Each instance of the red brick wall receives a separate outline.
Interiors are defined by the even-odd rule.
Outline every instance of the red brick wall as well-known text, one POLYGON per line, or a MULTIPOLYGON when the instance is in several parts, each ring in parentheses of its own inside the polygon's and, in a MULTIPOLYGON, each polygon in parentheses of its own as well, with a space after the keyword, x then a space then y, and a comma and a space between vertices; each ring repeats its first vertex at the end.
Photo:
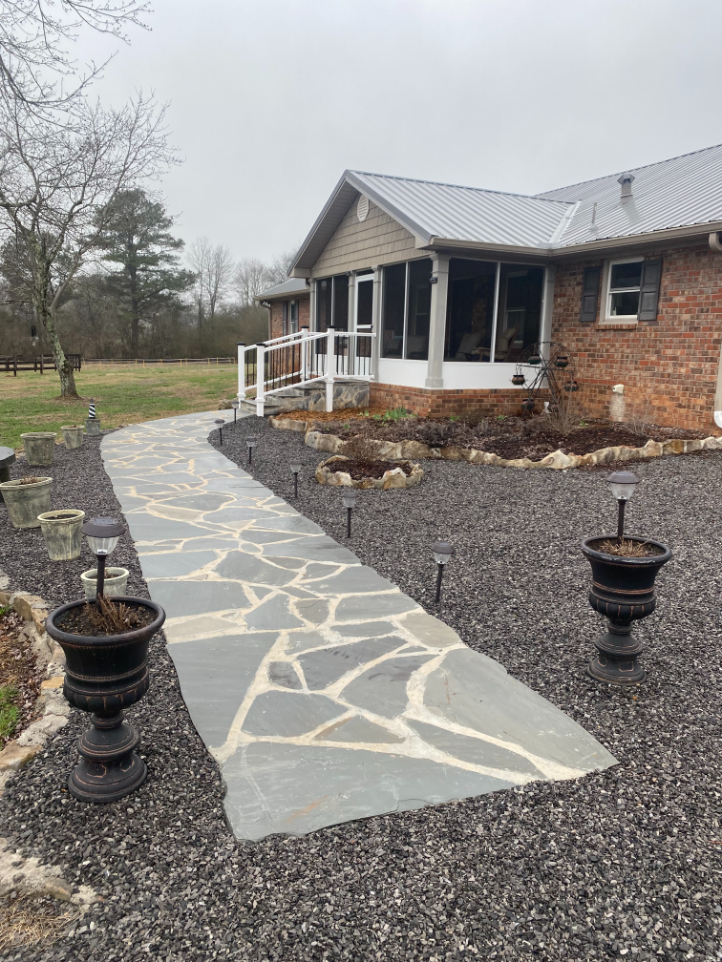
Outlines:
POLYGON ((624 384, 625 414, 666 425, 698 429, 720 434, 713 421, 714 400, 722 339, 722 256, 714 253, 705 245, 656 252, 646 257, 661 257, 663 262, 658 316, 656 322, 640 322, 633 328, 599 326, 599 313, 604 292, 600 289, 597 323, 580 324, 581 289, 584 267, 603 263, 599 260, 586 260, 557 267, 553 315, 552 338, 562 342, 575 357, 580 388, 579 399, 588 416, 608 416, 612 385, 624 384))
MULTIPOLYGON (((272 339, 283 336, 285 332, 283 328, 284 306, 285 301, 272 301, 270 308, 270 339, 272 339)), ((305 295, 295 299, 299 300, 299 329, 304 326, 310 326, 310 295, 305 295)))
POLYGON ((525 396, 520 390, 430 390, 384 384, 370 383, 370 406, 382 406, 388 409, 403 407, 417 415, 436 417, 455 415, 476 414, 484 416, 495 416, 501 414, 521 414, 521 401, 525 396))

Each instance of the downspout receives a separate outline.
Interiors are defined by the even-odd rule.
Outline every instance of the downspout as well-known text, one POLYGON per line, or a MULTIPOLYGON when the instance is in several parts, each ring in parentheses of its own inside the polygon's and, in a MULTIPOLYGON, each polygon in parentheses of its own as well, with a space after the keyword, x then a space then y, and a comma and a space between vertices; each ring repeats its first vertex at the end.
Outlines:
MULTIPOLYGON (((718 370, 714 406, 714 420, 717 427, 722 429, 722 346, 721 349, 720 362, 718 366, 718 370)), ((722 255, 722 245, 719 232, 714 232, 709 234, 709 245, 711 250, 722 255)))

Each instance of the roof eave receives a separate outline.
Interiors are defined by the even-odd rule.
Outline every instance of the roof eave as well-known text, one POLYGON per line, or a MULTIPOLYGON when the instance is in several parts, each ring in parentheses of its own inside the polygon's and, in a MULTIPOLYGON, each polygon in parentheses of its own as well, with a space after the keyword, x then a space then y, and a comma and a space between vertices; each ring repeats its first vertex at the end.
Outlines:
POLYGON ((558 245, 549 250, 554 257, 572 255, 592 251, 601 251, 617 249, 692 238, 697 237, 703 238, 710 233, 722 230, 722 221, 710 222, 648 232, 620 237, 603 238, 567 246, 558 245))

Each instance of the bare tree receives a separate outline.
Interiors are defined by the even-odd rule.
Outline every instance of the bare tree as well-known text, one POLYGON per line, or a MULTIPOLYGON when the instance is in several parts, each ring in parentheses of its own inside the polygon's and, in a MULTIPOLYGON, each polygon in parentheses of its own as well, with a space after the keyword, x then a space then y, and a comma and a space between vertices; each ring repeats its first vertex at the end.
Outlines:
POLYGON ((268 267, 258 259, 246 258, 238 263, 234 276, 234 286, 242 304, 246 306, 253 306, 254 298, 259 295, 270 286, 268 279, 268 267))
POLYGON ((286 251, 275 257, 273 261, 266 268, 266 279, 267 286, 274 286, 282 283, 288 280, 290 269, 296 255, 296 251, 286 251))
POLYGON ((150 10, 147 0, 0 0, 0 95, 6 102, 17 100, 36 111, 69 106, 106 65, 88 64, 79 76, 70 50, 81 28, 85 27, 126 40, 125 30, 129 25, 144 26, 141 17, 150 10))
POLYGON ((212 245, 207 238, 203 237, 192 244, 189 249, 188 256, 191 268, 196 275, 196 295, 199 306, 199 317, 202 323, 203 312, 206 306, 211 323, 213 322, 219 302, 227 292, 233 275, 234 265, 230 251, 222 245, 212 245))
POLYGON ((63 397, 77 397, 73 373, 58 336, 55 314, 71 281, 79 273, 104 230, 117 194, 166 169, 176 160, 163 125, 164 109, 157 110, 152 97, 139 96, 119 110, 106 110, 82 100, 76 103, 64 126, 47 123, 22 102, 0 103, 0 236, 15 243, 22 269, 19 273, 40 322, 49 336, 61 383, 63 397))

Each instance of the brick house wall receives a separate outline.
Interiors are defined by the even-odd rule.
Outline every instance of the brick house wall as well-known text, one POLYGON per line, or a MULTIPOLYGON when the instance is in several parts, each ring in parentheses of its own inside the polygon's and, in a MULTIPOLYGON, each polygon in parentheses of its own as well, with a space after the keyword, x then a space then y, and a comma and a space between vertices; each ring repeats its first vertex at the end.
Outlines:
POLYGON ((304 326, 310 327, 310 296, 307 294, 303 294, 294 298, 289 298, 288 301, 279 300, 270 302, 269 339, 272 339, 283 336, 285 332, 283 327, 284 309, 284 303, 286 304, 291 300, 299 300, 299 329, 304 326))
POLYGON ((644 257, 662 257, 662 271, 657 321, 639 322, 634 326, 600 324, 599 318, 604 290, 600 290, 596 323, 580 323, 582 280, 585 266, 601 265, 602 261, 589 259, 557 266, 552 325, 552 339, 563 343, 575 357, 580 388, 579 400, 587 416, 609 417, 613 385, 624 384, 625 419, 632 418, 719 434, 713 419, 714 403, 722 342, 722 256, 711 251, 706 244, 657 251, 644 257))
POLYGON ((374 406, 382 406, 388 409, 403 407, 419 416, 438 417, 475 414, 488 417, 504 414, 518 415, 521 410, 521 403, 525 395, 517 389, 501 390, 450 389, 444 390, 431 390, 386 384, 379 384, 372 382, 370 386, 370 404, 374 406))

